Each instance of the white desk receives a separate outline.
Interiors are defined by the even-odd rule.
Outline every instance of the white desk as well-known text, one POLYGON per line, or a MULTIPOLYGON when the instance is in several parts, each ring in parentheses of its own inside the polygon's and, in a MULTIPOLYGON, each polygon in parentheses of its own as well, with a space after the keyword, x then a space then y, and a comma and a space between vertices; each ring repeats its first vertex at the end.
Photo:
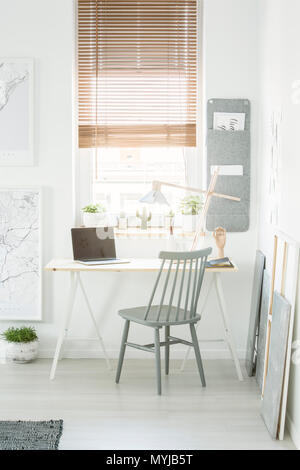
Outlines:
MULTIPOLYGON (((112 272, 124 273, 129 272, 155 272, 159 270, 161 265, 161 260, 157 259, 131 259, 130 263, 122 264, 87 266, 68 259, 53 259, 45 268, 46 271, 60 272, 69 272, 71 279, 68 301, 68 307, 63 317, 50 375, 50 380, 54 379, 58 362, 63 344, 68 332, 75 300, 77 289, 80 287, 90 315, 94 324, 101 347, 109 369, 111 369, 110 361, 107 355, 103 340, 101 335, 86 292, 80 276, 81 272, 95 272, 99 273, 112 272)), ((233 268, 210 268, 205 271, 212 274, 207 295, 204 299, 200 313, 202 314, 206 306, 211 291, 214 285, 217 294, 224 330, 224 337, 221 339, 211 340, 208 342, 225 342, 230 350, 236 369, 238 379, 242 381, 243 377, 235 346, 231 331, 226 305, 222 283, 222 275, 227 275, 238 272, 238 268, 235 264, 233 268)), ((186 357, 182 365, 183 369, 190 350, 187 350, 186 357)), ((152 287, 153 286, 149 286, 149 296, 152 287)))

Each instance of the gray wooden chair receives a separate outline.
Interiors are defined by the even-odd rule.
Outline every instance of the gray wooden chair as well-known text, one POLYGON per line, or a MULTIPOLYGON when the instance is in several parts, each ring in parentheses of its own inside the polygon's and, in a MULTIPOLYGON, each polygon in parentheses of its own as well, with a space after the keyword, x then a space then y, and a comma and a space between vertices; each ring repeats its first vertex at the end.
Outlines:
POLYGON ((209 248, 201 251, 185 252, 161 252, 159 256, 162 262, 148 305, 119 311, 119 315, 125 319, 125 323, 122 340, 116 376, 116 383, 119 383, 125 352, 126 346, 149 352, 154 352, 156 357, 157 391, 161 396, 161 370, 160 347, 165 346, 165 374, 169 374, 169 349, 171 345, 182 344, 194 347, 199 372, 203 388, 206 386, 205 378, 195 326, 201 317, 197 313, 197 307, 204 276, 207 258, 213 249, 209 248), (130 322, 141 324, 154 329, 154 343, 142 346, 128 341, 130 322), (192 343, 181 339, 170 336, 170 326, 190 324, 192 343), (165 327, 165 341, 160 343, 160 330, 165 327), (153 303, 160 291, 159 286, 162 286, 162 294, 158 304, 153 303))

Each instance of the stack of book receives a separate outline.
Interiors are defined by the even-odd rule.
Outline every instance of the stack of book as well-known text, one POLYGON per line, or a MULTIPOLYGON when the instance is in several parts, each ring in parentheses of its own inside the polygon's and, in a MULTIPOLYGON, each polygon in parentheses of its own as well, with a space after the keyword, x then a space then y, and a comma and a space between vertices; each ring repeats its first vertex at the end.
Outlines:
POLYGON ((207 261, 206 266, 208 268, 233 268, 234 266, 230 259, 226 257, 227 258, 216 259, 212 259, 207 261))

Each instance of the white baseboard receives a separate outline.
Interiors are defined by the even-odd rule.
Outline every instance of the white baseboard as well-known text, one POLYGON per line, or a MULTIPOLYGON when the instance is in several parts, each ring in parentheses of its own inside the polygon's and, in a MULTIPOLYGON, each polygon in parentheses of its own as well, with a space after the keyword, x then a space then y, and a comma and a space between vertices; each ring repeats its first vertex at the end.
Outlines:
POLYGON ((289 414, 287 414, 286 419, 286 426, 294 443, 298 450, 300 450, 300 432, 297 430, 295 425, 289 414))
MULTIPOLYGON (((64 352, 64 358, 73 359, 100 359, 104 357, 102 351, 91 349, 68 349, 66 348, 64 352)), ((208 349, 206 350, 202 348, 201 351, 202 358, 211 360, 220 359, 231 359, 230 353, 228 350, 214 349, 208 349)), ((127 347, 126 357, 134 359, 151 359, 151 355, 127 347)), ((39 358, 48 359, 54 357, 54 350, 50 349, 40 349, 39 354, 39 358)), ((179 350, 173 349, 171 353, 171 358, 176 359, 184 359, 187 350, 179 350)), ((117 359, 120 351, 114 349, 106 351, 111 359, 117 359)), ((243 361, 245 357, 245 350, 237 350, 238 356, 243 361)), ((193 358, 193 351, 191 351, 190 358, 193 358)))

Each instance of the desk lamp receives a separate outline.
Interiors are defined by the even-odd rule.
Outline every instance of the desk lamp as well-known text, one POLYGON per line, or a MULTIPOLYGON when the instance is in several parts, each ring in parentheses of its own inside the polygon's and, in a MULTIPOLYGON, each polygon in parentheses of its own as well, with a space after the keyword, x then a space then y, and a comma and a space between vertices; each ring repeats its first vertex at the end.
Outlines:
POLYGON ((216 167, 210 182, 209 188, 206 190, 204 190, 187 186, 183 186, 171 183, 159 181, 153 181, 152 186, 152 190, 139 200, 142 203, 153 204, 170 205, 161 190, 161 186, 166 186, 184 190, 192 192, 201 193, 206 195, 203 208, 200 214, 198 227, 196 231, 191 250, 195 250, 198 243, 199 237, 205 235, 204 227, 205 227, 207 213, 209 208, 212 197, 216 197, 230 200, 238 202, 242 199, 232 196, 218 193, 214 192, 219 174, 220 168, 216 167))

